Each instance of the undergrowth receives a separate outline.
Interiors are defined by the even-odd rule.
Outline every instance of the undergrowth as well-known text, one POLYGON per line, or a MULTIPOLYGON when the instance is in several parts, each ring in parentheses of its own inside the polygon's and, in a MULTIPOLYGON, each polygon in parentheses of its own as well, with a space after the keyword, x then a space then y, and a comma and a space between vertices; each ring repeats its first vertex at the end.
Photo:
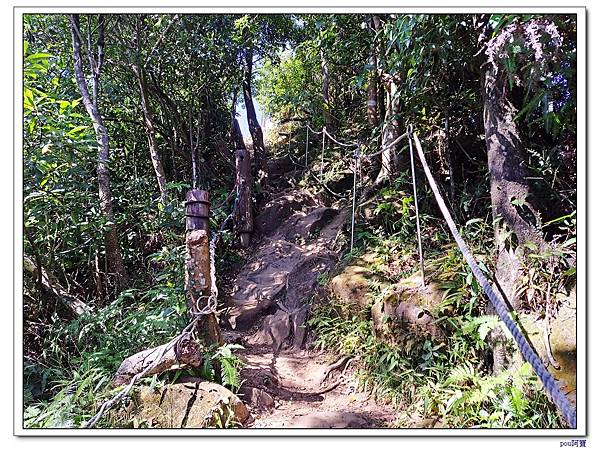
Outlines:
MULTIPOLYGON (((148 257, 148 269, 152 274, 152 285, 141 283, 122 292, 113 302, 98 310, 71 321, 66 325, 57 317, 47 331, 44 352, 37 361, 24 360, 24 427, 29 428, 62 428, 79 427, 94 414, 101 403, 116 394, 121 388, 113 388, 111 382, 115 372, 125 358, 139 351, 163 344, 178 334, 187 323, 184 287, 184 246, 166 247, 148 257)), ((227 344, 219 348, 212 346, 204 349, 203 366, 198 369, 182 369, 168 372, 152 378, 140 380, 140 384, 148 384, 154 387, 177 381, 183 375, 199 377, 225 385, 234 391, 238 390, 241 384, 239 373, 241 362, 234 352, 241 346, 227 344)), ((123 426, 107 417, 98 422, 98 427, 123 426)))
MULTIPOLYGON (((445 293, 443 299, 433 311, 437 324, 445 329, 447 339, 441 342, 425 336, 405 345, 376 337, 369 309, 357 312, 331 298, 312 310, 309 324, 314 334, 314 347, 356 357, 359 362, 357 373, 360 388, 374 394, 376 398, 393 404, 402 410, 393 426, 404 427, 415 426, 419 418, 437 418, 444 427, 556 428, 563 426, 554 406, 548 398, 530 365, 525 362, 516 372, 504 371, 494 375, 491 369, 491 351, 487 341, 488 333, 497 326, 509 333, 497 316, 486 314, 487 301, 458 249, 438 225, 440 220, 423 214, 421 218, 427 277, 437 279, 445 293)), ((386 287, 413 274, 418 266, 414 228, 414 214, 413 199, 398 188, 403 181, 379 193, 377 205, 372 209, 380 220, 358 226, 357 248, 341 262, 347 264, 368 253, 368 269, 384 281, 372 283, 371 301, 379 300, 386 287)), ((532 250, 529 254, 536 280, 541 283, 530 282, 541 295, 551 287, 563 289, 573 275, 574 270, 565 270, 575 242, 574 238, 558 246, 552 255, 538 255, 532 250), (550 257, 554 266, 564 270, 550 271, 547 262, 550 257)), ((493 248, 491 225, 480 219, 473 219, 464 224, 462 231, 482 271, 488 275, 492 255, 486 254, 485 249, 493 248)))

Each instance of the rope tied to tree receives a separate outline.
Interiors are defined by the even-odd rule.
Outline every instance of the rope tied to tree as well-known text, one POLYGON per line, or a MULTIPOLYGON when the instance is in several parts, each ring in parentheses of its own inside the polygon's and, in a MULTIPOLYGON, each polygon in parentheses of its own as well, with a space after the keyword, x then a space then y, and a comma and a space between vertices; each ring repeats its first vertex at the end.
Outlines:
POLYGON ((439 207, 450 230, 452 235, 472 272, 501 319, 509 330, 525 360, 530 363, 545 389, 571 428, 577 428, 576 412, 564 393, 560 389, 556 381, 547 369, 535 351, 529 343, 512 318, 503 300, 495 293, 476 262, 464 240, 460 234, 431 173, 417 135, 413 132, 412 137, 426 176, 439 207))
MULTIPOLYGON (((493 290, 472 256, 464 240, 462 239, 432 175, 422 150, 420 142, 410 123, 405 133, 400 136, 377 152, 369 155, 362 155, 358 144, 353 156, 353 177, 354 175, 350 252, 354 246, 355 210, 356 189, 357 181, 356 177, 359 161, 362 157, 369 158, 376 156, 393 147, 404 138, 408 138, 411 163, 411 168, 415 206, 422 287, 425 280, 420 225, 417 196, 413 148, 413 140, 420 160, 439 207, 460 250, 478 282, 494 307, 499 316, 508 328, 525 360, 529 362, 554 403, 565 418, 570 427, 576 428, 576 412, 552 376, 511 317, 506 306, 493 290)), ((341 145, 343 144, 336 140, 323 128, 323 140, 321 174, 322 176, 323 163, 324 141, 326 135, 335 142, 341 145)), ((307 129, 314 132, 308 124, 307 129)))

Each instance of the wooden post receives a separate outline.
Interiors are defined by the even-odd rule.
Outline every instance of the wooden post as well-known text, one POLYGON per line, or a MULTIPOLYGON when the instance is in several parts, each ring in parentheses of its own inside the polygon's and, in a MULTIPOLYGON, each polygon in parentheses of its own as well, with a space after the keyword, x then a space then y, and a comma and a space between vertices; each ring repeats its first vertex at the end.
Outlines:
MULTIPOLYGON (((186 193, 186 270, 185 278, 186 300, 188 310, 191 316, 204 308, 211 293, 211 265, 209 243, 209 224, 210 208, 209 195, 207 191, 192 189, 186 193)), ((203 320, 199 321, 196 331, 207 345, 216 344, 222 345, 222 340, 219 325, 215 314, 211 313, 204 316, 203 320)))
POLYGON ((242 247, 245 248, 249 246, 250 236, 253 231, 253 222, 252 199, 251 190, 252 186, 251 171, 251 164, 250 153, 244 149, 240 149, 235 152, 236 170, 236 188, 239 194, 238 205, 235 214, 236 225, 240 235, 240 242, 242 247))
POLYGON ((208 234, 209 230, 210 204, 209 197, 209 193, 206 191, 195 189, 191 189, 186 194, 186 231, 195 230, 205 230, 208 234))

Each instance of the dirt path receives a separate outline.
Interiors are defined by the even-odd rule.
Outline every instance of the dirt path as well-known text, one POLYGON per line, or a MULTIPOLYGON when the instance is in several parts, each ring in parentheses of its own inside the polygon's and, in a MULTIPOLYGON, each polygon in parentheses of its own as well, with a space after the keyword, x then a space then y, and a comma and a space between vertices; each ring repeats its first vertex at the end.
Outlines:
POLYGON ((339 238, 349 218, 349 210, 323 206, 306 191, 289 189, 275 196, 263 207, 257 218, 257 233, 248 259, 232 282, 232 288, 227 294, 227 319, 230 330, 225 333, 226 342, 240 342, 245 347, 240 355, 246 364, 241 374, 245 382, 240 394, 253 411, 254 421, 249 426, 259 428, 363 428, 384 427, 396 417, 391 407, 378 405, 365 394, 358 392, 357 382, 352 376, 352 365, 345 361, 324 380, 328 367, 340 356, 313 352, 307 342, 306 320, 312 303, 320 289, 320 277, 327 274, 338 262, 343 245, 339 238))
POLYGON ((351 370, 347 368, 345 376, 340 373, 346 368, 344 363, 339 369, 332 372, 326 381, 321 382, 331 361, 331 355, 304 350, 290 349, 275 354, 268 346, 247 348, 242 355, 247 365, 241 375, 247 381, 243 392, 252 394, 252 390, 259 390, 272 398, 273 403, 266 397, 251 404, 254 420, 249 426, 253 428, 375 428, 384 427, 396 417, 391 407, 376 404, 366 393, 357 391, 357 382, 351 375, 351 370))

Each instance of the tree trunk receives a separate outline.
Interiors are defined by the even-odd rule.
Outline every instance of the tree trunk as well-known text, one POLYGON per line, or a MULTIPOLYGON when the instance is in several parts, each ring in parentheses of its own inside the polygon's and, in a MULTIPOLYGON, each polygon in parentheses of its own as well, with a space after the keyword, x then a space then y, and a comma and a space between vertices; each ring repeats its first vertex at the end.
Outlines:
POLYGON ((496 270, 496 276, 505 296, 514 308, 518 310, 515 294, 521 267, 520 254, 522 249, 517 246, 527 243, 534 243, 540 251, 545 249, 547 245, 539 229, 534 224, 539 221, 539 213, 527 201, 529 190, 525 177, 523 152, 521 142, 514 118, 517 111, 506 96, 508 90, 506 77, 499 68, 486 63, 482 71, 483 117, 490 175, 490 189, 496 246, 498 251, 498 258, 496 270), (516 242, 511 237, 512 233, 516 238, 516 242))
POLYGON ((166 178, 155 135, 156 131, 154 125, 153 116, 149 102, 147 85, 144 73, 142 69, 134 66, 133 70, 138 82, 140 93, 141 105, 144 118, 144 124, 149 146, 151 158, 156 176, 160 194, 161 201, 163 205, 167 204, 168 200, 166 184, 166 178))
POLYGON ((320 53, 321 59, 322 85, 323 114, 327 131, 332 132, 332 123, 331 110, 329 90, 329 83, 330 81, 329 68, 322 48, 320 53))
POLYGON ((239 123, 237 118, 233 117, 232 121, 231 132, 231 137, 234 144, 236 150, 245 150, 246 148, 245 144, 239 123))
POLYGON ((262 130, 256 116, 256 112, 253 104, 251 86, 252 78, 253 50, 247 50, 245 54, 245 60, 243 78, 243 93, 249 130, 252 137, 255 161, 262 161, 264 157, 265 153, 262 130))
POLYGON ((244 149, 240 149, 235 152, 236 172, 236 188, 238 192, 238 196, 237 208, 235 212, 235 217, 236 227, 240 234, 240 241, 243 248, 249 247, 250 236, 254 229, 254 223, 252 205, 252 189, 251 166, 250 153, 244 149))
MULTIPOLYGON (((485 61, 481 66, 481 88, 483 103, 483 119, 490 176, 490 189, 495 241, 497 249, 497 255, 495 271, 496 282, 495 291, 517 310, 521 309, 516 294, 522 270, 523 243, 534 243, 541 252, 548 247, 543 235, 531 222, 539 221, 539 214, 527 201, 529 190, 525 177, 523 150, 517 127, 514 121, 516 110, 508 97, 509 91, 507 76, 500 65, 485 61)), ((519 363, 520 359, 517 352, 513 349, 500 329, 496 327, 490 334, 489 339, 492 347, 495 373, 519 363)), ((483 29, 478 40, 483 43, 491 38, 491 31, 487 25, 488 21, 484 16, 479 24, 483 29)), ((489 304, 487 312, 494 313, 493 308, 489 304)))
POLYGON ((163 344, 157 347, 141 351, 125 359, 119 367, 112 381, 113 386, 120 386, 129 383, 134 376, 143 372, 152 365, 154 367, 144 374, 148 376, 162 373, 168 370, 176 369, 184 367, 193 368, 199 368, 202 363, 202 352, 199 344, 189 337, 181 339, 176 345, 163 344))
MULTIPOLYGON (((378 101, 378 84, 377 59, 377 55, 379 50, 377 42, 374 41, 371 51, 371 54, 369 60, 369 64, 372 66, 369 77, 367 91, 367 119, 370 126, 375 127, 379 126, 378 107, 377 109, 378 101)), ((376 15, 372 21, 374 30, 377 31, 380 23, 379 19, 376 15)))
MULTIPOLYGON (((387 103, 385 119, 383 128, 382 147, 383 149, 397 139, 400 134, 400 124, 398 118, 400 111, 400 104, 399 100, 396 96, 397 88, 396 84, 393 80, 389 80, 386 84, 387 92, 387 103)), ((381 168, 375 182, 377 184, 383 180, 390 178, 394 171, 395 146, 385 149, 381 156, 381 168)))
MULTIPOLYGON (((379 122, 378 120, 377 107, 377 80, 376 73, 371 72, 369 79, 367 90, 367 116, 368 124, 372 127, 377 127, 379 122)), ((374 65, 376 60, 372 57, 370 60, 370 64, 374 65)))
MULTIPOLYGON (((115 275, 116 286, 118 291, 125 287, 129 280, 123 262, 119 246, 114 220, 108 163, 110 153, 108 134, 97 106, 97 97, 91 99, 84 73, 81 52, 81 34, 79 22, 79 15, 73 13, 70 17, 76 82, 82 96, 82 100, 86 110, 92 121, 98 146, 98 157, 97 172, 100 202, 100 209, 107 222, 105 229, 105 249, 109 272, 115 275)), ((97 93, 99 88, 99 79, 102 63, 104 38, 103 22, 100 18, 98 36, 98 57, 94 59, 92 48, 88 49, 91 64, 93 93, 97 93)))

